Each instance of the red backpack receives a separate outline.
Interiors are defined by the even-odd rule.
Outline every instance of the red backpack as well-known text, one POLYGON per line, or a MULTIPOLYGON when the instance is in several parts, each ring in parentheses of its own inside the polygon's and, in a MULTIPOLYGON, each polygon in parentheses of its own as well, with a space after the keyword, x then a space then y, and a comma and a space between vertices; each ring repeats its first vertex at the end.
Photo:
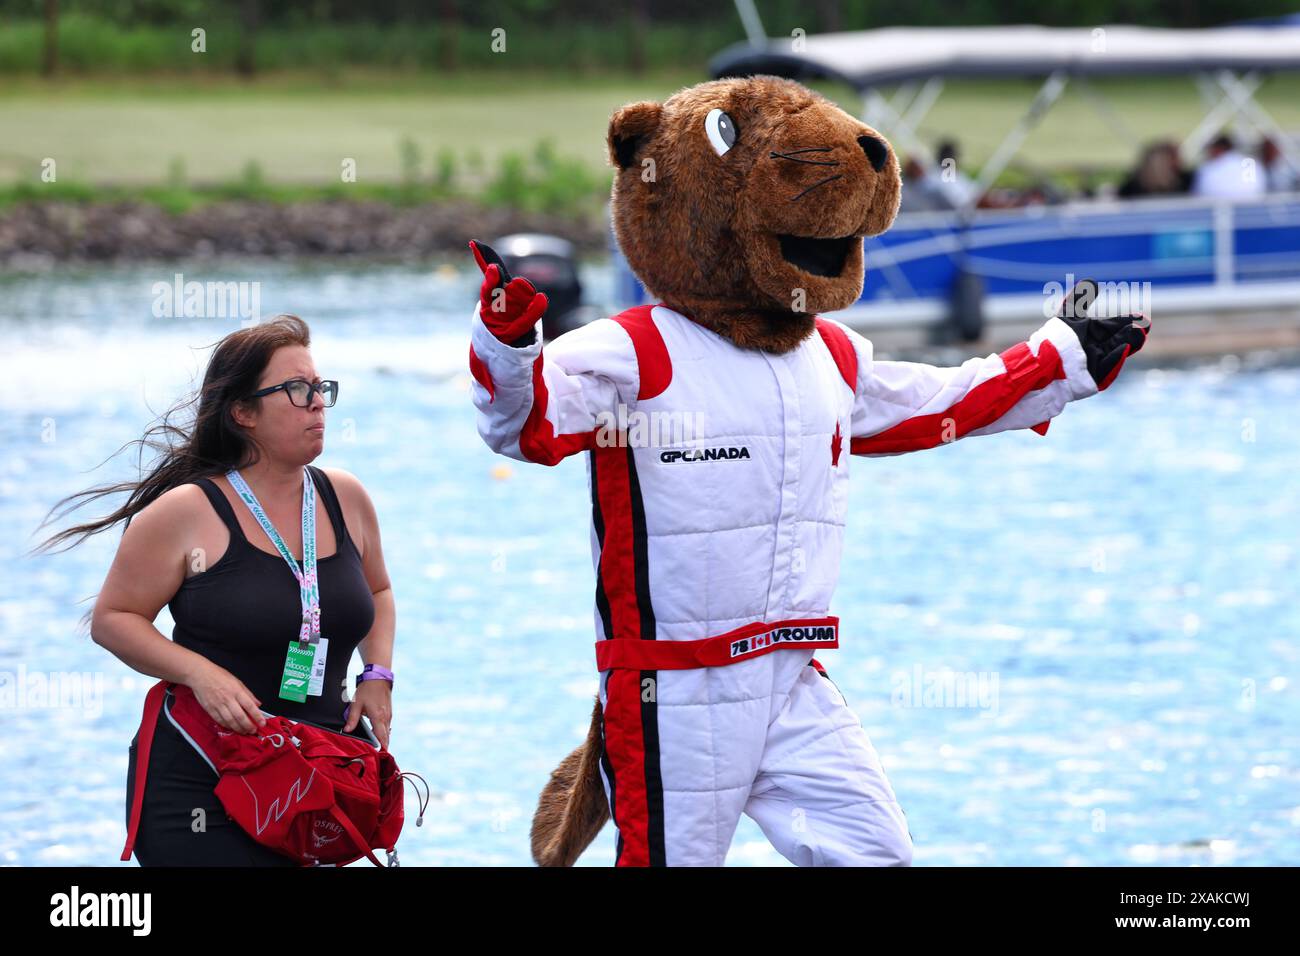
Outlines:
POLYGON ((147 694, 138 741, 133 803, 122 860, 130 859, 138 828, 153 732, 160 713, 191 743, 219 777, 214 791, 227 812, 256 842, 299 861, 303 865, 346 865, 364 856, 377 866, 383 866, 372 850, 386 849, 390 866, 397 866, 395 845, 404 823, 403 776, 390 753, 361 739, 283 717, 271 715, 255 735, 232 732, 217 724, 203 709, 188 686, 160 680, 147 694))

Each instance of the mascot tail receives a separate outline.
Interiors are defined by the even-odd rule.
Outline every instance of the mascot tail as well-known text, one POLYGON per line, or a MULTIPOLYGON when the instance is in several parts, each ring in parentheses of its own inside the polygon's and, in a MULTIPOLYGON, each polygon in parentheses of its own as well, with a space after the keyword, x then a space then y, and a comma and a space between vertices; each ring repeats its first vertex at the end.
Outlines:
POLYGON ((602 707, 597 697, 586 742, 566 757, 552 773, 548 783, 541 793, 532 824, 531 835, 532 856, 539 867, 571 866, 595 838, 609 818, 608 804, 598 765, 602 751, 602 707))

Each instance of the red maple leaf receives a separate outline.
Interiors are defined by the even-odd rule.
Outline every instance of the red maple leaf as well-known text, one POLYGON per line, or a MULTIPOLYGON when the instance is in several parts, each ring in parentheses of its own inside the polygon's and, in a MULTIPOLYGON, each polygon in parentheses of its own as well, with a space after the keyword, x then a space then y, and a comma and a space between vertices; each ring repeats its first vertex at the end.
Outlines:
POLYGON ((842 446, 842 439, 839 422, 837 421, 835 432, 831 442, 832 466, 837 468, 842 446))

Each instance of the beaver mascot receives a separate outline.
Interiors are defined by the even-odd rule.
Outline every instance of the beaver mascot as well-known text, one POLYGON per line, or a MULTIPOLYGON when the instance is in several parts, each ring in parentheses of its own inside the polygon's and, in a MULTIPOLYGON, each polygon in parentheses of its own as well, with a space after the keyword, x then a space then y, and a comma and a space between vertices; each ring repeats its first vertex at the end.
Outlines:
POLYGON ((608 127, 613 226, 627 261, 656 302, 600 319, 542 345, 535 328, 548 303, 524 278, 512 278, 491 248, 470 242, 484 280, 472 323, 470 362, 480 435, 494 451, 524 461, 550 465, 585 451, 591 497, 599 692, 587 741, 556 768, 540 799, 532 830, 533 857, 541 865, 571 865, 612 815, 618 865, 722 865, 742 812, 752 816, 781 855, 799 865, 909 865, 913 851, 906 819, 866 732, 814 654, 838 646, 838 619, 830 613, 845 528, 850 455, 889 455, 935 447, 960 438, 1025 427, 1042 432, 1067 403, 1105 389, 1147 334, 1134 318, 1088 319, 1064 310, 1016 347, 950 368, 875 359, 868 339, 819 313, 847 308, 860 297, 864 278, 863 237, 884 232, 895 219, 900 197, 899 160, 882 135, 795 81, 762 75, 702 83, 659 102, 637 102, 616 110, 608 127))

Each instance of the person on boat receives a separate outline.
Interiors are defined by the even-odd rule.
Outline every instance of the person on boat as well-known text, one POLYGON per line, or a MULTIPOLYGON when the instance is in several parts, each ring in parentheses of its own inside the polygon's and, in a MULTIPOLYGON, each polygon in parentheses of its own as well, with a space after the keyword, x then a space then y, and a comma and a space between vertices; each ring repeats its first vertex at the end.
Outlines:
POLYGON ((928 175, 924 166, 914 155, 903 162, 900 211, 905 213, 939 211, 951 211, 954 207, 951 199, 937 184, 936 177, 928 175))
POLYGON ((1259 160, 1263 168, 1268 193, 1285 193, 1294 192, 1300 189, 1300 175, 1283 154, 1276 141, 1270 138, 1263 138, 1259 148, 1259 160))
MULTIPOLYGON (((250 734, 265 722, 264 711, 350 734, 364 715, 385 748, 389 743, 395 608, 374 507, 360 480, 345 471, 312 466, 324 449, 325 410, 337 401, 338 382, 321 380, 311 357, 309 326, 297 316, 285 315, 228 334, 217 344, 195 399, 177 407, 135 444, 162 454, 141 480, 89 489, 60 503, 92 501, 119 492, 129 496, 113 514, 55 533, 43 546, 71 545, 123 523, 123 536, 91 616, 91 638, 141 674, 189 686, 208 715, 227 730, 250 734), (311 621, 309 680, 290 676, 300 632, 311 621), (349 662, 357 648, 367 666, 349 703, 346 685, 349 662), (170 641, 153 624, 165 604, 176 624, 170 641), (176 416, 192 407, 193 421, 177 423, 176 416)), ((152 734, 135 851, 141 865, 296 865, 294 860, 261 846, 228 817, 216 795, 213 770, 168 720, 159 718, 152 734)), ((139 733, 130 745, 126 808, 131 818, 137 751, 144 743, 139 733)))
POLYGON ((959 148, 956 140, 944 140, 936 147, 936 158, 938 165, 937 186, 945 195, 953 208, 961 208, 978 199, 978 187, 974 180, 964 174, 958 166, 959 148))
POLYGON ((1159 141, 1146 146, 1142 153, 1137 166, 1118 188, 1118 196, 1122 198, 1149 196, 1185 194, 1191 188, 1192 174, 1183 168, 1177 145, 1168 141, 1159 141))
POLYGON ((1206 158, 1195 174, 1191 192, 1197 196, 1213 198, 1250 198, 1262 195, 1265 190, 1264 178, 1254 159, 1238 151, 1231 137, 1226 134, 1220 134, 1207 145, 1205 152, 1206 158))

